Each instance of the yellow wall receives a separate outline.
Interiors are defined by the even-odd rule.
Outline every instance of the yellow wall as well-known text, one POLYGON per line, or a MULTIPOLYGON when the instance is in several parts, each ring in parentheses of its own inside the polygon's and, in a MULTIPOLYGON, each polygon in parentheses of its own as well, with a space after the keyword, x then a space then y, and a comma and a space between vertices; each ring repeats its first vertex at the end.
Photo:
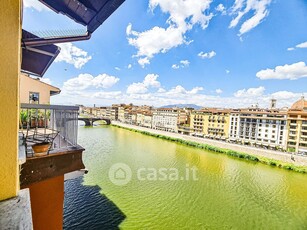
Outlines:
POLYGON ((1 31, 0 42, 1 46, 0 65, 0 114, 1 127, 0 138, 0 200, 6 199, 16 196, 19 189, 18 149, 18 130, 19 108, 19 84, 20 62, 20 50, 21 28, 21 2, 18 0, 0 0, 0 27, 1 31))
POLYGON ((39 104, 50 104, 50 91, 59 92, 60 92, 60 89, 45 83, 39 80, 35 79, 34 79, 23 74, 21 74, 20 79, 20 103, 29 103, 29 94, 30 92, 34 92, 39 93, 39 104))

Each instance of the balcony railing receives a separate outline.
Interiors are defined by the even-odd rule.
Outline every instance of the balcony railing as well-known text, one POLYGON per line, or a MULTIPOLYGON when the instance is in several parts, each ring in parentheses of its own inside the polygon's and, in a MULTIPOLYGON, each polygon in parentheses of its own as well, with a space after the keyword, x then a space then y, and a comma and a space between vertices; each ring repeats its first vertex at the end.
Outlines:
POLYGON ((20 132, 23 134, 26 147, 27 156, 30 157, 34 155, 34 147, 43 143, 47 143, 48 149, 44 152, 51 153, 58 152, 67 149, 78 147, 77 141, 78 129, 78 113, 79 107, 75 106, 46 105, 36 104, 21 104, 20 117, 20 132))

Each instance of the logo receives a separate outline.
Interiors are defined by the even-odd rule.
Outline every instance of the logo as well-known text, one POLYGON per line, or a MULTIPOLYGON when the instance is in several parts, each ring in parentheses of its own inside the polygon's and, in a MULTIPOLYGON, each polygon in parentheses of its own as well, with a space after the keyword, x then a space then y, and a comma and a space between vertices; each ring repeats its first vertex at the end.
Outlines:
POLYGON ((127 164, 121 163, 117 163, 115 164, 114 164, 110 167, 108 175, 110 180, 114 185, 123 186, 129 183, 132 177, 132 173, 131 169, 127 164))

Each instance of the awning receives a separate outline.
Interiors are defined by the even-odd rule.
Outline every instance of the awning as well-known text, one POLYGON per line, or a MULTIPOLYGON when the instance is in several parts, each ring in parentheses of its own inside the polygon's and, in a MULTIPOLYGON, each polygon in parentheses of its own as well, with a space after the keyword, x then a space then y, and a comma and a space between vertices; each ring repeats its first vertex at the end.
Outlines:
MULTIPOLYGON (((22 57, 21 70, 24 72, 41 77, 43 76, 46 71, 60 52, 60 48, 54 45, 43 45, 45 46, 29 47, 23 47, 22 50, 22 57)), ((33 38, 38 38, 38 37, 25 30, 22 30, 22 39, 33 38)))
POLYGON ((87 31, 92 34, 125 0, 38 0, 56 12, 66 15, 78 23, 83 24, 81 25, 87 26, 87 31))

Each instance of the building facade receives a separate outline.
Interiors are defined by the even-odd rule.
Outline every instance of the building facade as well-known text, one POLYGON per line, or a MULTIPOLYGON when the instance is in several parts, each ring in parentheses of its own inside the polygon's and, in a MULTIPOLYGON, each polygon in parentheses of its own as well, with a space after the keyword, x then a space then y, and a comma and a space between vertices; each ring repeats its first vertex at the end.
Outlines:
POLYGON ((190 125, 191 135, 203 137, 205 134, 205 127, 208 127, 208 122, 209 112, 206 110, 194 110, 196 111, 192 111, 190 117, 190 125))
POLYGON ((58 94, 62 91, 60 89, 56 87, 43 82, 37 78, 33 78, 23 73, 21 74, 20 75, 20 103, 41 104, 50 104, 50 97, 58 94))
POLYGON ((191 112, 190 121, 190 123, 191 135, 205 137, 214 139, 218 139, 225 140, 228 138, 229 130, 229 124, 230 110, 218 109, 201 109, 203 110, 195 111, 191 112))
POLYGON ((229 138, 229 124, 230 110, 222 109, 210 109, 208 114, 207 112, 208 119, 208 123, 205 123, 204 127, 205 137, 213 138, 216 139, 221 140, 225 140, 229 138))
POLYGON ((250 108, 248 109, 243 109, 238 112, 232 112, 230 117, 230 140, 238 142, 244 144, 258 146, 262 146, 270 148, 281 149, 285 149, 286 145, 287 133, 287 115, 286 111, 274 110, 268 109, 250 108))
POLYGON ((172 132, 178 132, 178 126, 177 128, 178 118, 178 109, 165 108, 161 108, 153 111, 152 124, 152 128, 154 129, 172 132))
POLYGON ((144 121, 143 126, 148 128, 152 128, 152 119, 153 115, 152 112, 148 111, 149 112, 144 113, 144 121))
POLYGON ((291 152, 300 152, 307 153, 307 102, 302 95, 302 98, 293 104, 291 108, 288 110, 288 114, 287 118, 288 124, 287 126, 289 131, 288 133, 287 140, 287 150, 291 152))
POLYGON ((233 110, 230 112, 229 119, 230 124, 229 127, 229 141, 233 142, 237 142, 239 141, 240 123, 240 110, 233 110))

